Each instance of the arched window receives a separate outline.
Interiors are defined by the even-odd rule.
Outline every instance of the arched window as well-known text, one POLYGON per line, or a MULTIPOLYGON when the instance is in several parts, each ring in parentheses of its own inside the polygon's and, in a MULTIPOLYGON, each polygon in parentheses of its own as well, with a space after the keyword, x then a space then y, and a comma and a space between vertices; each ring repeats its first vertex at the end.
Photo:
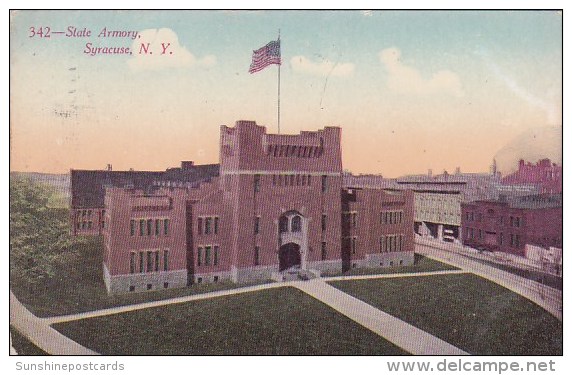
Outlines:
POLYGON ((292 218, 291 228, 292 232, 300 232, 301 230, 301 217, 297 215, 292 218))
POLYGON ((279 220, 279 229, 280 233, 287 232, 288 232, 288 219, 286 216, 282 216, 279 220))

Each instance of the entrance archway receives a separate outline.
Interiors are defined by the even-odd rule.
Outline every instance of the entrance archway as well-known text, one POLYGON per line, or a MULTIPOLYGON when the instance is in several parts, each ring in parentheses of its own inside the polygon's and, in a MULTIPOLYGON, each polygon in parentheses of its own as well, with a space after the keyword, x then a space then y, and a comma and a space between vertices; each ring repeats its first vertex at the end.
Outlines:
POLYGON ((301 265, 301 260, 300 245, 293 243, 288 243, 280 246, 279 257, 279 271, 282 271, 292 267, 301 265))

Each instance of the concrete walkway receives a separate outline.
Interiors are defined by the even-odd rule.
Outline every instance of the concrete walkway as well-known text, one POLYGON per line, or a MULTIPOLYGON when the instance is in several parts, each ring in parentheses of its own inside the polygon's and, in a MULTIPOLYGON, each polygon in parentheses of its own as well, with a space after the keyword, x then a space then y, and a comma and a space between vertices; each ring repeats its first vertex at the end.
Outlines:
POLYGON ((489 280, 506 288, 526 298, 540 306, 558 319, 562 321, 562 291, 541 284, 537 282, 499 269, 471 259, 453 251, 449 251, 434 244, 421 243, 417 242, 415 252, 448 264, 458 267, 489 280))
POLYGON ((80 345, 49 326, 44 320, 37 317, 27 310, 17 299, 14 294, 10 291, 10 324, 23 335, 29 339, 32 343, 49 354, 54 355, 97 355, 97 353, 80 345))
MULTIPOLYGON (((81 313, 53 317, 41 318, 47 325, 96 317, 123 313, 137 310, 174 304, 227 296, 268 289, 289 286, 294 286, 293 282, 277 282, 246 287, 234 288, 232 289, 174 298, 110 308, 81 313)), ((422 272, 410 273, 400 273, 369 275, 341 276, 322 278, 326 281, 366 279, 388 278, 403 277, 414 277, 467 272, 462 270, 447 270, 443 271, 422 272)))
POLYGON ((464 355, 468 353, 430 334, 378 309, 329 285, 322 280, 316 279, 311 281, 301 282, 293 282, 293 286, 322 302, 361 325, 410 353, 416 355, 464 355))

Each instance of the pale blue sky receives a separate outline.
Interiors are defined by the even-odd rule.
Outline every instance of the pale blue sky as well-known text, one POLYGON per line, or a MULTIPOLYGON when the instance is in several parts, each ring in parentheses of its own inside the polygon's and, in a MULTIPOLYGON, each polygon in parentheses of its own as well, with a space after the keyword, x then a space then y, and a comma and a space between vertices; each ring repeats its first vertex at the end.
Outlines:
MULTIPOLYGON (((289 134, 336 124, 343 127, 344 167, 355 172, 382 173, 389 176, 460 167, 467 171, 485 170, 497 151, 531 127, 561 126, 562 16, 556 12, 522 11, 467 11, 445 12, 382 11, 367 13, 359 11, 84 11, 68 12, 24 11, 12 16, 11 34, 13 169, 61 172, 72 168, 100 168, 111 162, 118 169, 163 169, 187 158, 199 163, 218 162, 218 126, 249 118, 267 126, 270 133, 276 130, 276 66, 250 76, 247 72, 253 50, 276 38, 280 27, 282 46, 282 129, 289 134), (180 66, 136 70, 128 62, 133 56, 87 56, 82 53, 87 41, 103 46, 131 46, 131 40, 96 38, 102 27, 115 30, 171 29, 180 44, 195 60, 180 66), (28 38, 29 26, 50 26, 52 30, 64 30, 71 25, 92 30, 92 38, 74 40, 60 36, 49 39, 28 38), (73 104, 80 107, 79 115, 72 120, 53 115, 57 110, 69 108, 73 104)), ((554 159, 561 152, 555 147, 554 159)))

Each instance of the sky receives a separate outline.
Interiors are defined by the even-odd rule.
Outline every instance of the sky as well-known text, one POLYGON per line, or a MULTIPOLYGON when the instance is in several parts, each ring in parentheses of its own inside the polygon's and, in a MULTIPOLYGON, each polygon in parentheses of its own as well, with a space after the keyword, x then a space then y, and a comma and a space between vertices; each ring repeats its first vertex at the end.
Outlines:
POLYGON ((256 74, 248 74, 252 51, 277 38, 280 29, 282 56, 280 72, 281 133, 290 134, 332 126, 342 127, 343 168, 354 173, 373 173, 391 177, 418 173, 450 171, 486 172, 495 156, 502 171, 515 170, 517 158, 549 157, 561 163, 562 157, 562 13, 551 11, 20 11, 10 14, 10 170, 65 174, 70 169, 102 169, 112 163, 114 170, 161 170, 178 165, 181 160, 192 160, 199 164, 219 162, 219 125, 233 126, 236 120, 252 120, 267 127, 268 134, 277 132, 277 100, 278 66, 273 65, 256 74), (133 54, 90 55, 89 47, 131 47, 133 54), (103 31, 125 31, 126 37, 102 37, 103 31), (76 37, 53 32, 77 28, 76 37), (150 43, 152 55, 140 50, 140 45, 150 43), (50 27, 50 38, 38 36, 38 30, 46 31, 50 27), (162 55, 161 43, 170 44, 162 55), (92 35, 80 36, 85 27, 92 35))

